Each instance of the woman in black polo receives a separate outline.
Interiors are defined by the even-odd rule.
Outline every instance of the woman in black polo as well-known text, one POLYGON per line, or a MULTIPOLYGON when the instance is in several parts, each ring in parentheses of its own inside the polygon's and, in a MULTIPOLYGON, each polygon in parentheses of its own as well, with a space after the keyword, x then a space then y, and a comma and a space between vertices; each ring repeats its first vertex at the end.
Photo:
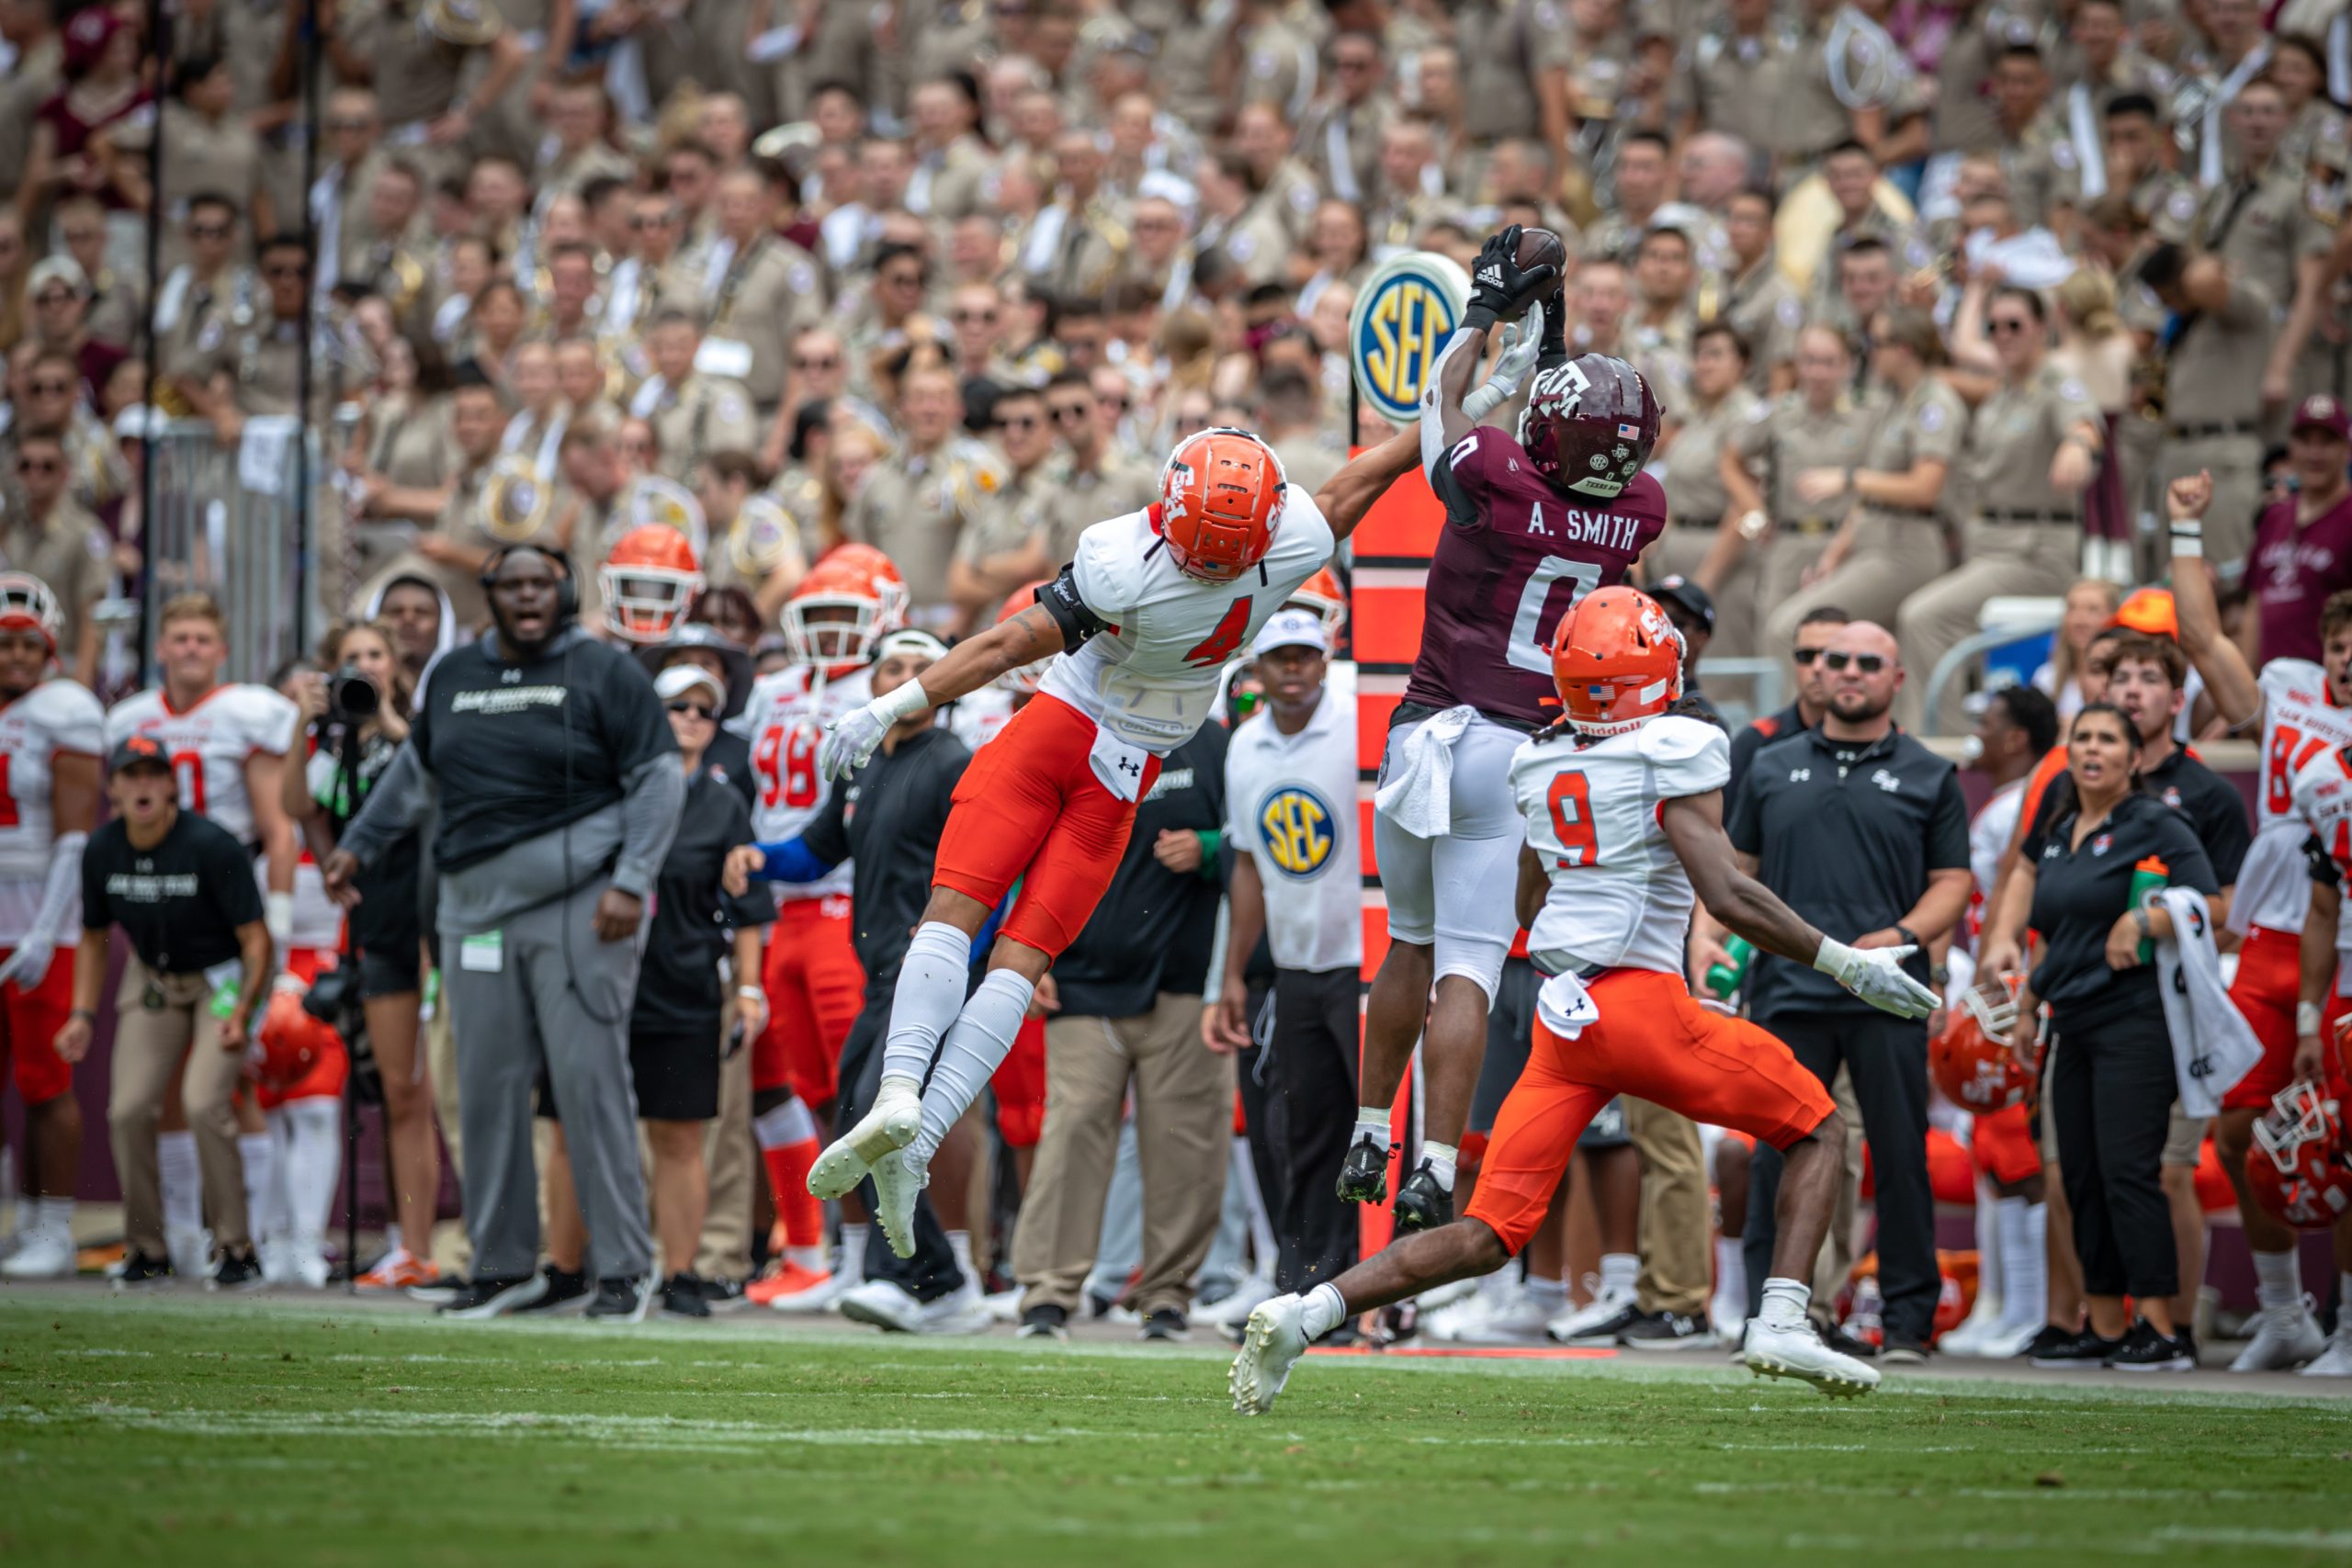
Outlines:
POLYGON ((2119 706, 2097 702, 2074 718, 2067 741, 2075 804, 2025 841, 2020 865, 2041 954, 2019 996, 2013 1051, 2031 1062, 2041 1003, 2050 1003, 2052 1039, 2064 1042, 2053 1059, 2050 1092, 2064 1187, 2086 1287, 2089 1321, 2071 1340, 2036 1344, 2034 1366, 2101 1365, 2132 1371, 2193 1371, 2194 1352, 2185 1333, 2177 1333, 2167 1305, 2179 1283, 2171 1220, 2160 1180, 2160 1160, 2176 1092, 2174 1059, 2154 969, 2144 955, 2172 933, 2169 915, 2133 894, 2157 884, 2189 886, 2211 897, 2219 888, 2206 853, 2181 814, 2139 788, 2137 728, 2119 706), (2125 1294, 2137 1299, 2141 1319, 2127 1324, 2125 1294))

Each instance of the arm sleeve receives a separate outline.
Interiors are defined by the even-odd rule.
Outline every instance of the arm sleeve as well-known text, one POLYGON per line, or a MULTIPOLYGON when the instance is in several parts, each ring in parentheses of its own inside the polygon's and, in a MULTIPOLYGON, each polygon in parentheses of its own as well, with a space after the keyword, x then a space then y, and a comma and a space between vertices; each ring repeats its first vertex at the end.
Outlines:
POLYGON ((1965 798, 1955 770, 1947 770, 1928 820, 1927 840, 1927 869, 1933 871, 1970 867, 1969 820, 1965 798))
POLYGON ((639 763, 625 777, 621 806, 623 839, 612 878, 613 886, 642 899, 651 891, 680 823, 685 790, 685 777, 673 757, 658 754, 639 763))
POLYGON ((757 844, 766 863, 762 868, 750 874, 753 880, 798 884, 818 880, 831 872, 839 862, 829 858, 810 846, 806 833, 791 840, 757 844))
POLYGON ((2342 876, 2333 859, 2317 835, 2310 835, 2301 848, 2306 860, 2310 880, 2314 883, 2341 889, 2342 876))
POLYGON ((1065 563, 1057 578, 1046 585, 1038 595, 1038 602, 1061 630, 1065 651, 1073 651, 1106 628, 1106 623, 1089 607, 1078 586, 1076 562, 1065 563))
POLYGON ((1480 526, 1484 520, 1481 446, 1498 437, 1500 432, 1481 425, 1426 466, 1432 491, 1444 506, 1449 525, 1468 529, 1480 526))
POLYGON ((433 807, 435 788, 413 742, 403 745, 369 794, 360 811, 341 835, 338 847, 351 852, 363 866, 370 864, 389 845, 417 827, 433 807))

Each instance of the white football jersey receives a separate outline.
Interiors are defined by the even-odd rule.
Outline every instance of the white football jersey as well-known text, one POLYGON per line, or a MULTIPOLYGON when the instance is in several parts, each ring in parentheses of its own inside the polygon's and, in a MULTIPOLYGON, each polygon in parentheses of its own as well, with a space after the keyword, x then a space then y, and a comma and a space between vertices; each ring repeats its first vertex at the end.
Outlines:
POLYGON ((1969 850, 1973 884, 1965 927, 1968 944, 1972 952, 1982 931, 1984 907, 1996 878, 1999 860, 2015 830, 2021 812, 2026 780, 2021 778, 1996 790, 1972 820, 1969 831, 1969 850))
POLYGON ((947 729, 974 753, 1001 732, 1015 713, 1012 693, 994 687, 986 687, 955 700, 942 716, 947 729))
POLYGON ((249 846, 257 836, 243 767, 256 754, 283 756, 292 749, 300 728, 300 712, 291 702, 264 685, 237 683, 220 685, 185 711, 174 711, 161 687, 125 699, 106 714, 105 739, 108 750, 132 733, 152 733, 167 750, 176 778, 181 807, 207 818, 249 846))
MULTIPOLYGON (((812 681, 819 672, 811 666, 791 665, 757 682, 743 711, 729 726, 751 743, 754 788, 752 827, 758 841, 773 842, 795 838, 829 801, 832 785, 817 766, 817 753, 826 727, 871 700, 869 671, 864 668, 819 683, 812 681)), ((851 886, 851 865, 846 861, 812 884, 775 884, 781 900, 847 895, 851 886)))
POLYGON ((1081 534, 1071 566, 1079 598, 1106 627, 1074 652, 1056 657, 1042 682, 1042 691, 1081 710, 1112 736, 1162 757, 1193 735, 1215 708, 1222 671, 1304 582, 1329 561, 1336 544, 1331 529, 1304 487, 1291 484, 1272 547, 1259 565, 1230 583, 1208 583, 1185 576, 1171 563, 1146 510, 1094 525, 1081 534))
POLYGON ((2258 679, 2264 703, 2260 782, 2257 789, 2256 835, 2239 872, 2227 924, 2241 934, 2255 926, 2284 932, 2301 932, 2308 907, 2309 886, 2302 848, 2309 830, 2292 795, 2298 772, 2322 754, 2352 742, 2352 711, 2330 705, 2323 667, 2308 660, 2280 659, 2265 665, 2258 679))
MULTIPOLYGON (((55 834, 52 808, 53 759, 63 753, 102 756, 104 712, 94 694, 77 682, 60 677, 47 681, 0 709, 0 947, 14 947, 28 932, 42 899, 55 834)), ((60 948, 78 940, 78 899, 74 913, 59 935, 60 948)))
POLYGON ((1697 718, 1669 715, 1651 720, 1630 732, 1579 746, 1570 735, 1521 743, 1510 764, 1512 795, 1528 824, 1528 843, 1543 861, 1552 884, 1529 937, 1529 951, 1544 970, 1634 968, 1681 976, 1695 897, 1690 881, 1662 828, 1662 802, 1722 790, 1729 781, 1729 739, 1719 728, 1697 718))

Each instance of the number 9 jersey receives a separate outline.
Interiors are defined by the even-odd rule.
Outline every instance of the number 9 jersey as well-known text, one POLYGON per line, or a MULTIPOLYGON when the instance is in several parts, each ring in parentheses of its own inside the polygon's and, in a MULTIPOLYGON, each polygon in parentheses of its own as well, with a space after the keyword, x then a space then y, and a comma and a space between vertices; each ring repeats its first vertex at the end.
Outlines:
POLYGON ((1695 896, 1661 823, 1665 801, 1721 791, 1729 781, 1729 739, 1720 728, 1702 720, 1669 713, 1628 732, 1580 745, 1569 735, 1521 743, 1510 764, 1512 795, 1528 825, 1528 845, 1541 859, 1552 885, 1529 936, 1529 952, 1544 970, 1633 968, 1681 976, 1695 896))
MULTIPOLYGON (((834 786, 815 764, 825 727, 871 700, 869 669, 860 664, 836 678, 817 682, 818 667, 796 663, 762 679, 753 687, 742 714, 728 727, 746 739, 751 748, 754 785, 752 829, 756 840, 770 843, 796 837, 825 806, 834 786)), ((780 901, 848 895, 853 869, 846 860, 823 877, 808 884, 775 884, 780 901)))

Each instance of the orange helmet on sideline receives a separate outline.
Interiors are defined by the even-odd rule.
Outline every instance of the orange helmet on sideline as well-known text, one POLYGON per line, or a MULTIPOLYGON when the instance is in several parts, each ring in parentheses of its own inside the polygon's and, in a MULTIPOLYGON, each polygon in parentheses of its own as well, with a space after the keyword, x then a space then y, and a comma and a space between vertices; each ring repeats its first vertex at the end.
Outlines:
MULTIPOLYGON (((1001 689, 1022 695, 1035 695, 1053 659, 1049 657, 1007 671, 994 682, 1001 689)), ((1041 580, 1015 589, 1006 599, 996 618, 998 623, 1009 620, 1037 603, 1039 594, 1051 580, 1041 580)))
POLYGON ((2283 1223, 2301 1229, 2327 1229, 2352 1209, 2352 1159, 2337 1104, 2310 1082, 2297 1082, 2276 1094, 2270 1111, 2254 1125, 2254 1146, 2248 1150, 2245 1171, 2248 1190, 2262 1208, 2283 1223))
POLYGON ((1174 566, 1187 576, 1208 581, 1231 581, 1264 558, 1278 530, 1284 500, 1285 480, 1280 459, 1260 437, 1243 430, 1214 427, 1181 441, 1163 468, 1157 525, 1174 566))
POLYGON ((1661 608, 1650 597, 1628 586, 1613 586, 1596 591, 1576 604, 1561 619, 1551 647, 1554 676, 1570 727, 1585 736, 1600 737, 1623 733, 1667 711, 1681 696, 1683 644, 1661 608))
POLYGON ((27 629, 38 631, 45 638, 52 654, 56 653, 62 623, 62 607, 53 591, 40 579, 26 572, 0 571, 0 631, 27 629))
POLYGON ((276 1084, 295 1084, 322 1057, 341 1046, 340 1037, 331 1025, 305 1011, 302 1003, 310 984, 295 975, 288 974, 277 977, 255 1038, 262 1053, 262 1076, 276 1084))
POLYGON ((824 666, 870 661, 881 637, 903 626, 909 595, 902 576, 887 556, 870 545, 842 545, 820 559, 793 592, 781 610, 780 624, 794 663, 824 666))
POLYGON ((1332 570, 1328 566, 1319 570, 1295 591, 1283 607, 1301 606, 1319 617, 1327 634, 1336 633, 1348 617, 1347 601, 1332 570))
POLYGON ((621 536, 598 571, 606 625, 616 636, 635 645, 662 641, 680 624, 693 601, 707 583, 691 543, 679 530, 657 523, 635 526, 621 536))
POLYGON ((2010 1054, 2021 976, 2004 976, 1967 989, 1949 1019, 1946 1029, 1929 1046, 1929 1068, 1939 1089, 1955 1104, 1978 1115, 1988 1115, 2022 1100, 2030 1084, 2030 1074, 2010 1054))

